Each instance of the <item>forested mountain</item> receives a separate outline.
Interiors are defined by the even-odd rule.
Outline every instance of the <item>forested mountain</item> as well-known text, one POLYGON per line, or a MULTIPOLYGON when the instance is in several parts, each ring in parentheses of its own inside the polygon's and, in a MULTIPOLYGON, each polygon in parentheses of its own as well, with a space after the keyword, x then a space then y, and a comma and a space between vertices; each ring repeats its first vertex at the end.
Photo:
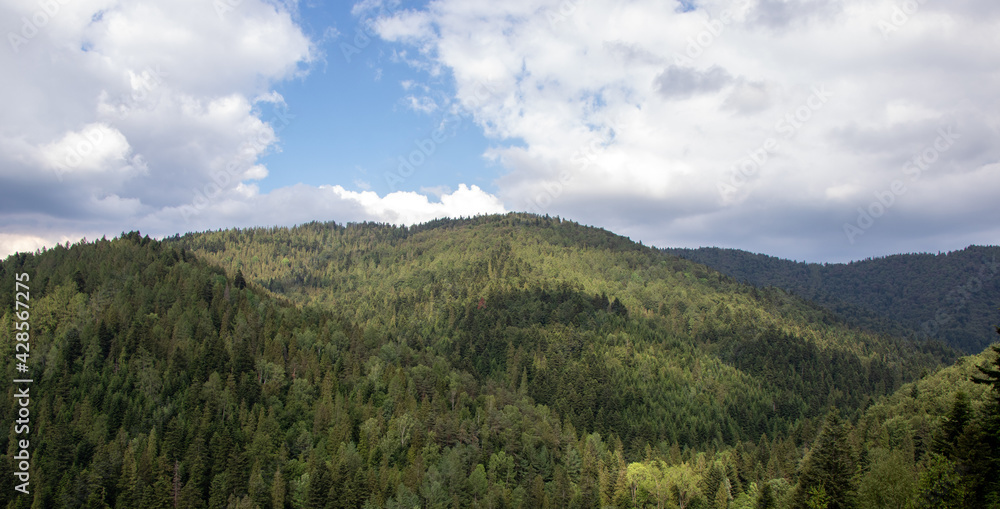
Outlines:
MULTIPOLYGON (((995 355, 991 351, 939 372, 954 356, 948 348, 855 330, 817 306, 775 289, 762 290, 598 229, 547 217, 515 214, 462 220, 442 220, 410 228, 373 224, 314 223, 293 228, 227 230, 154 241, 138 234, 8 257, 0 266, 0 343, 8 380, 29 375, 17 372, 15 277, 30 276, 31 495, 17 495, 13 476, 0 476, 0 495, 8 507, 232 507, 236 508, 433 507, 802 507, 828 500, 828 507, 852 507, 871 495, 862 472, 911 476, 913 500, 931 500, 925 483, 940 480, 963 492, 951 502, 983 501, 992 488, 969 468, 973 461, 996 461, 989 453, 971 458, 927 454, 926 440, 964 440, 971 452, 987 435, 992 388, 962 378, 995 355), (955 389, 967 385, 969 408, 961 428, 943 424, 955 389)), ((13 472, 19 435, 11 431, 1 437, 3 471, 13 472)), ((17 414, 15 386, 8 384, 0 424, 12 430, 17 414)))
POLYGON ((1000 305, 1000 246, 971 246, 962 250, 938 254, 902 254, 842 264, 822 264, 798 262, 734 249, 707 248, 691 249, 663 249, 668 253, 703 264, 737 279, 759 286, 774 286, 796 294, 821 305, 851 323, 879 332, 935 338, 967 353, 977 353, 995 340, 993 332, 994 312, 1000 305))

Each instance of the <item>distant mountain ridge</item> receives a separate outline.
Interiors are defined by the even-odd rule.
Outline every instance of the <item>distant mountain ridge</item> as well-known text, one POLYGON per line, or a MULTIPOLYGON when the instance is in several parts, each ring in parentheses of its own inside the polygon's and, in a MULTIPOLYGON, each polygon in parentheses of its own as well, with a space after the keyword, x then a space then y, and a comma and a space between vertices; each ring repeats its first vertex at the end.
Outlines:
POLYGON ((689 249, 671 248, 662 251, 705 265, 737 279, 759 286, 772 286, 781 288, 817 303, 851 323, 874 331, 892 334, 936 338, 966 353, 978 353, 995 339, 994 327, 1000 319, 1000 246, 972 246, 961 250, 938 254, 902 254, 841 264, 802 263, 736 249, 708 248, 689 249))

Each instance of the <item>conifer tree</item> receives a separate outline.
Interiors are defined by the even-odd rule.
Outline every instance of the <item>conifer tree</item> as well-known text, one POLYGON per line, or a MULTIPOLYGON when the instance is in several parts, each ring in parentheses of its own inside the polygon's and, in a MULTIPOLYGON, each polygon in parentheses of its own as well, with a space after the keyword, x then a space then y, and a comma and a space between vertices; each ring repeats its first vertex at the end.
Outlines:
POLYGON ((853 484, 854 462, 848 441, 848 432, 837 411, 833 410, 827 416, 823 428, 804 462, 800 475, 795 498, 797 506, 807 506, 809 501, 825 500, 827 509, 842 509, 854 507, 854 488, 853 484))
POLYGON ((775 509, 777 506, 777 500, 774 494, 774 491, 770 483, 764 482, 761 487, 755 505, 755 509, 775 509))
MULTIPOLYGON (((981 463, 973 466, 978 486, 981 502, 994 504, 1000 507, 1000 344, 991 347, 996 356, 990 366, 976 366, 983 376, 972 376, 972 382, 989 386, 991 390, 991 399, 984 407, 981 422, 981 438, 977 456, 981 463)), ((1000 326, 996 330, 1000 335, 1000 326)))
POLYGON ((967 393, 963 391, 958 391, 955 395, 955 399, 949 415, 945 420, 942 426, 942 432, 935 442, 935 451, 946 456, 954 458, 955 447, 959 438, 964 432, 966 427, 972 416, 972 411, 967 393))
POLYGON ((238 269, 234 278, 234 284, 238 289, 242 289, 246 288, 246 281, 243 274, 241 269, 238 269))

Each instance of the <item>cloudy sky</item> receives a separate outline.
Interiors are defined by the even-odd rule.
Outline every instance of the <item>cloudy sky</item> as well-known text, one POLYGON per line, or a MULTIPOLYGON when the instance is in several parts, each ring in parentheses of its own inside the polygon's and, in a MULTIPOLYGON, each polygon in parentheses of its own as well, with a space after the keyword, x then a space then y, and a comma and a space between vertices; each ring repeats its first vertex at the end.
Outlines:
POLYGON ((289 225, 313 220, 419 222, 438 217, 521 210, 558 215, 664 247, 725 246, 801 260, 837 262, 902 252, 955 250, 971 244, 1000 244, 1000 4, 994 0, 509 0, 471 0, 323 2, 240 0, 0 0, 0 102, 0 254, 137 229, 154 236, 236 226, 289 225))

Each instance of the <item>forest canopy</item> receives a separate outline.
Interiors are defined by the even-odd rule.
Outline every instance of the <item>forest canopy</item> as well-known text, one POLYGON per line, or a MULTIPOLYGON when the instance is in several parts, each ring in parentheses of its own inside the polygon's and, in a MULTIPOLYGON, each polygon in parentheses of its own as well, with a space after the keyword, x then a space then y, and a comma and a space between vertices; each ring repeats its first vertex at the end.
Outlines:
MULTIPOLYGON (((781 290, 754 286, 598 229, 555 218, 512 214, 435 222, 408 228, 379 224, 312 223, 293 228, 232 229, 153 240, 138 233, 9 257, 0 265, 2 318, 0 346, 6 359, 14 359, 14 274, 31 274, 33 417, 38 426, 31 495, 8 498, 7 507, 245 507, 276 508, 379 507, 870 507, 889 504, 994 504, 998 487, 985 475, 996 470, 996 385, 972 380, 991 380, 995 351, 962 358, 940 344, 869 332, 846 324, 827 310, 781 290), (898 490, 877 490, 873 480, 896 483, 898 490)), ((15 402, 11 387, 0 420, 11 427, 15 402)), ((13 434, 6 434, 2 468, 12 470, 13 434)), ((3 476, 0 493, 15 493, 11 476, 3 476)))

